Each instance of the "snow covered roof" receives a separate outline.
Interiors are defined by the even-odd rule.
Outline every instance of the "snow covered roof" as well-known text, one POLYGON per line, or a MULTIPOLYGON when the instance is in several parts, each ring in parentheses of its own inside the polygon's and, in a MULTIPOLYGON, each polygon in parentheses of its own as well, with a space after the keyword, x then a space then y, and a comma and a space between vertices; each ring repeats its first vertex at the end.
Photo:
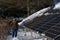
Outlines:
POLYGON ((22 21, 23 22, 21 22, 17 24, 21 25, 25 24, 33 20, 34 18, 42 16, 44 13, 48 11, 51 7, 47 7, 49 8, 45 8, 41 10, 40 10, 37 12, 29 16, 22 21))

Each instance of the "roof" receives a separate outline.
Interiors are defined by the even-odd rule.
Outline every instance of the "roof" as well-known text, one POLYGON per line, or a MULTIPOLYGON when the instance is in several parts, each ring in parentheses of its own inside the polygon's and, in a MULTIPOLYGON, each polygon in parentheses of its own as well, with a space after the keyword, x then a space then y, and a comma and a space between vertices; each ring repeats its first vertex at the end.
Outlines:
POLYGON ((34 13, 34 14, 31 15, 31 16, 28 17, 25 19, 20 23, 20 25, 23 24, 27 27, 35 31, 39 31, 40 33, 44 33, 47 36, 57 40, 60 40, 60 8, 59 9, 55 8, 55 6, 54 7, 55 9, 52 8, 50 9, 50 7, 49 8, 42 9, 42 11, 41 10, 37 12, 37 14, 34 13), (36 15, 34 16, 34 14, 36 15), (34 17, 32 17, 33 15, 34 17), (28 20, 26 21, 26 20, 28 20), (47 11, 48 10, 48 11, 47 11), (37 14, 38 14, 38 15, 37 14), (28 22, 27 22, 28 21, 28 22))
POLYGON ((45 33, 47 37, 48 36, 52 38, 56 38, 59 34, 60 36, 60 14, 53 14, 55 15, 50 15, 46 16, 44 15, 39 18, 38 18, 32 22, 31 22, 25 25, 28 27, 36 31, 39 31, 41 33, 45 33))

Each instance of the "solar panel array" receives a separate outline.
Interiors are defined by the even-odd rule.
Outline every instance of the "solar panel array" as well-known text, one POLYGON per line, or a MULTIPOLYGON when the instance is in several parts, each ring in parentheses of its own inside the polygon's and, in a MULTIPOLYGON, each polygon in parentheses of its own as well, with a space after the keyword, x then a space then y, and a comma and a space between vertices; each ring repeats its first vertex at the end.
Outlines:
MULTIPOLYGON (((54 15, 50 15, 45 17, 44 20, 38 23, 37 24, 30 27, 32 29, 40 32, 41 33, 45 33, 47 37, 48 36, 52 38, 55 38, 60 36, 60 14, 56 14, 54 15)), ((58 39, 60 40, 60 38, 58 39)))

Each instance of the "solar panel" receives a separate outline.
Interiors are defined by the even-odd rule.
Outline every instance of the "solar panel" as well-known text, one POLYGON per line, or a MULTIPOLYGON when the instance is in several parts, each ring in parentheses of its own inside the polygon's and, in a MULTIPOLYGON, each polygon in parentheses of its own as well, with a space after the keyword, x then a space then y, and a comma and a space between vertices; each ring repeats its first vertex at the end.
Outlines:
POLYGON ((50 33, 47 32, 45 33, 47 37, 48 36, 52 38, 56 37, 57 35, 50 33))
POLYGON ((60 36, 55 39, 56 40, 60 40, 60 36))
POLYGON ((43 18, 45 19, 37 24, 38 25, 32 26, 32 30, 33 29, 42 33, 45 33, 47 37, 48 36, 52 38, 56 38, 55 37, 60 34, 60 14, 58 15, 52 15, 48 16, 45 18, 43 18))

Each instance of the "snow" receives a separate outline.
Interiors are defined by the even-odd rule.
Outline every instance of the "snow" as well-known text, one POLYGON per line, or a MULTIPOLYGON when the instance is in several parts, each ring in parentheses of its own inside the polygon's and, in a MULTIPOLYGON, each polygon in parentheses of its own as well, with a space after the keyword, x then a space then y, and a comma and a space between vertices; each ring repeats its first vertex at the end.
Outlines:
POLYGON ((13 38, 11 39, 13 40, 20 40, 16 37, 15 37, 13 38))
MULTIPOLYGON (((19 28, 18 34, 16 38, 12 38, 12 35, 9 35, 7 38, 7 40, 40 40, 44 39, 37 33, 39 32, 30 32, 30 31, 28 32, 24 31, 20 31, 20 30, 19 28), (41 39, 41 38, 42 38, 43 39, 41 39)), ((18 23, 20 26, 23 26, 24 24, 29 22, 33 20, 34 18, 39 17, 42 15, 52 7, 47 7, 49 8, 45 8, 41 10, 40 10, 37 12, 24 19, 22 21, 18 23)))
POLYGON ((17 37, 12 38, 12 35, 9 35, 7 38, 7 40, 42 40, 44 38, 40 38, 42 37, 36 32, 31 31, 33 32, 28 31, 30 32, 22 31, 18 31, 18 33, 17 37))
POLYGON ((52 9, 60 9, 60 2, 54 5, 56 6, 52 9))
POLYGON ((33 39, 36 40, 44 40, 42 39, 33 39))
MULTIPOLYGON (((37 17, 39 17, 49 10, 50 9, 52 8, 50 7, 46 7, 48 8, 45 8, 41 10, 40 10, 37 12, 24 19, 23 21, 18 23, 18 25, 23 25, 28 22, 32 20, 37 17)), ((56 9, 60 9, 60 0, 53 0, 53 2, 55 5, 53 9, 55 10, 56 9)), ((48 13, 44 14, 47 15, 48 15, 48 13)))
MULTIPOLYGON (((24 24, 29 22, 33 20, 34 18, 39 17, 44 14, 44 13, 46 14, 44 15, 48 15, 50 14, 46 13, 45 12, 46 12, 50 9, 52 8, 50 7, 46 7, 48 8, 45 8, 41 10, 40 10, 37 12, 29 16, 22 21, 17 24, 20 25, 24 25, 24 24)), ((57 3, 56 3, 53 9, 55 10, 56 9, 60 9, 60 2, 59 2, 57 3)))
POLYGON ((19 22, 18 25, 21 25, 19 26, 26 24, 24 23, 28 23, 28 22, 33 20, 34 18, 39 17, 42 15, 52 7, 48 7, 46 8, 45 8, 41 10, 40 10, 37 12, 31 15, 24 19, 22 20, 24 21, 19 22))

